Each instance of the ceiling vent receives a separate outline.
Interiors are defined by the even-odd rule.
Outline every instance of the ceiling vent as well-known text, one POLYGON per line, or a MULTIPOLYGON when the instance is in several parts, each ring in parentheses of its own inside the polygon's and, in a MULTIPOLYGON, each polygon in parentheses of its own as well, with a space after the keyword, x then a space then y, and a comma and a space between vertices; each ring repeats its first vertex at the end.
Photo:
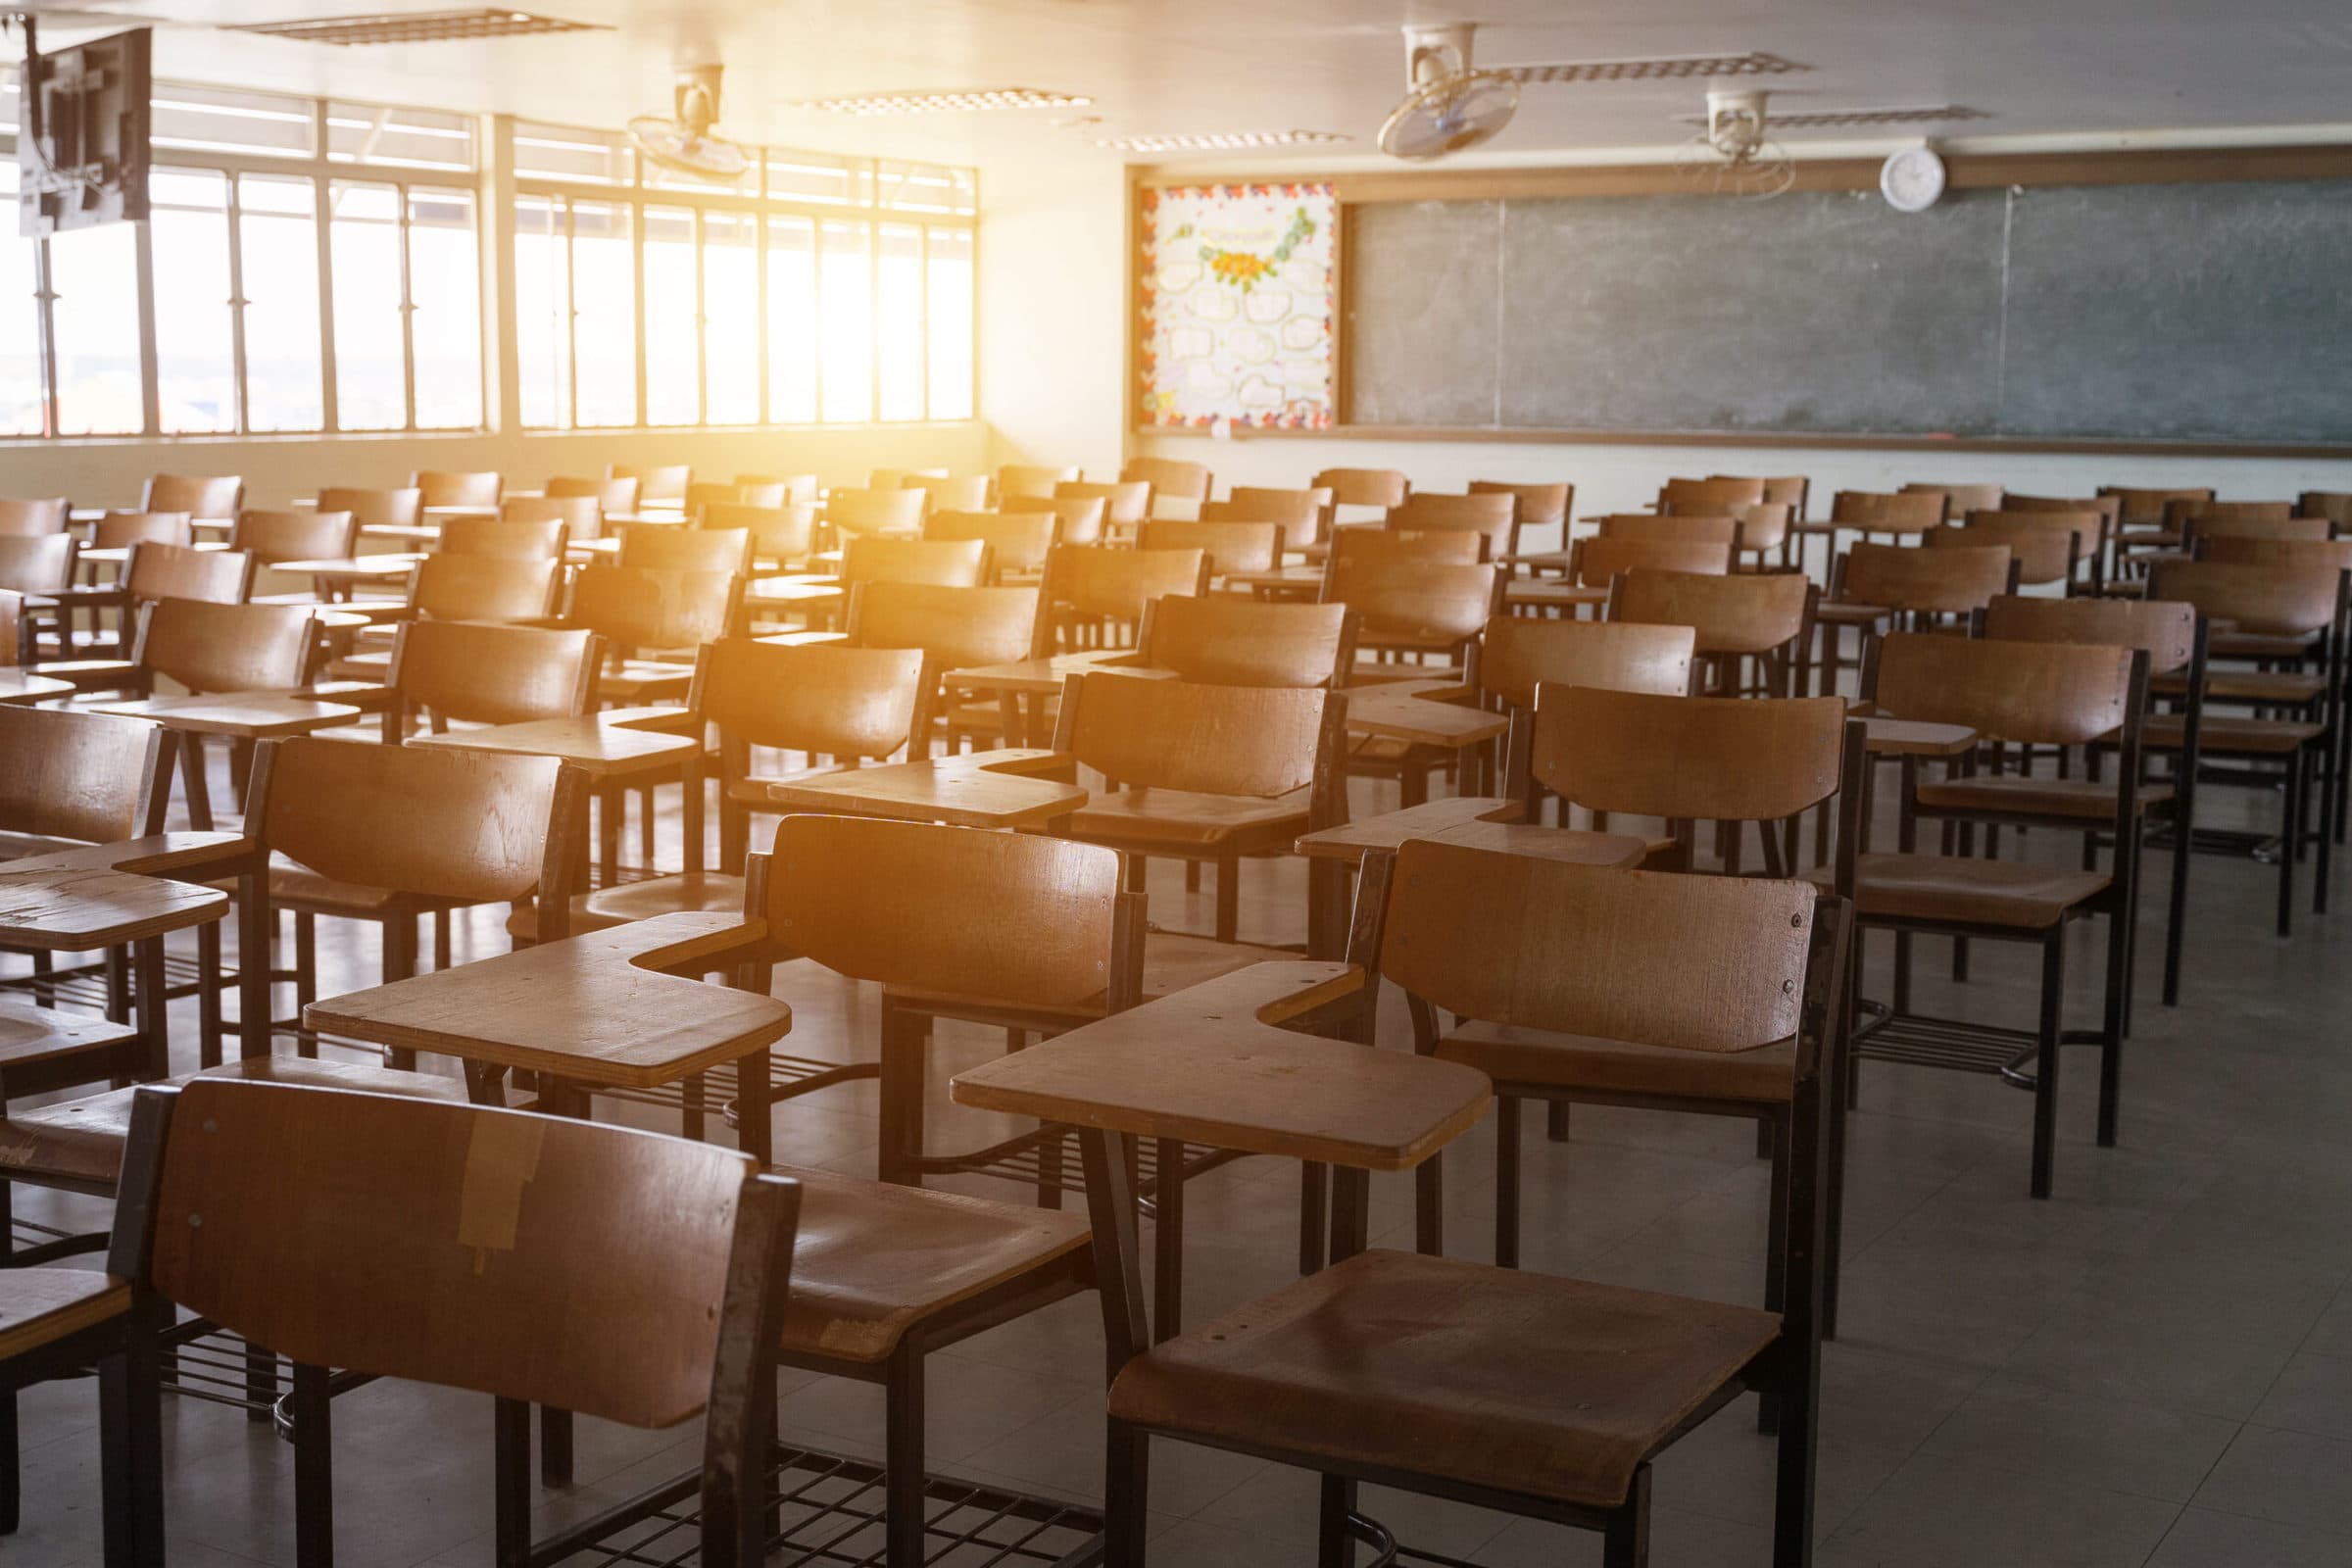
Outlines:
POLYGON ((227 29, 341 46, 460 41, 590 30, 613 30, 605 24, 551 18, 505 8, 428 12, 391 13, 237 24, 230 24, 227 29))
POLYGON ((1097 140, 1098 147, 1135 153, 1153 154, 1183 151, 1228 151, 1298 145, 1321 145, 1349 141, 1351 137, 1327 131, 1293 129, 1289 130, 1128 136, 1097 140))
MULTIPOLYGON (((1993 118, 1986 112, 1961 105, 1925 106, 1782 112, 1773 112, 1772 126, 1783 129, 1864 128, 1983 121, 1993 118)), ((1675 117, 1686 123, 1704 123, 1708 118, 1703 115, 1687 115, 1675 117)))
POLYGON ((1811 68, 1765 52, 1493 66, 1485 69, 1527 85, 1642 80, 1667 80, 1772 75, 1807 71, 1811 68))
POLYGON ((890 91, 795 102, 790 108, 858 117, 934 113, 1084 107, 1093 103, 1092 97, 1026 87, 1003 87, 956 90, 890 91))

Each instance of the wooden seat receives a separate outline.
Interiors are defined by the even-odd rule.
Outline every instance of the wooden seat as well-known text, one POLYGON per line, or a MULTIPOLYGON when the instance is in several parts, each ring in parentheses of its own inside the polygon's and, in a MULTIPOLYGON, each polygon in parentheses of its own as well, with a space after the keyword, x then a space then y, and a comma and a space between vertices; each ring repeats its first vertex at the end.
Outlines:
POLYGON ((1257 800, 1195 791, 1142 788, 1098 792, 1070 817, 1070 832, 1081 837, 1118 841, 1119 847, 1145 853, 1232 848, 1239 855, 1275 848, 1296 837, 1298 823, 1311 806, 1311 787, 1304 786, 1267 799, 1257 800))
POLYGON ((0 1361, 12 1360, 127 1312, 132 1298, 129 1283, 100 1270, 35 1267, 0 1270, 0 1361))
POLYGON ((2050 931, 2112 884, 2108 875, 2022 861, 1872 853, 1861 856, 1856 868, 1855 903, 1861 917, 2014 928, 2023 931, 2050 931))
MULTIPOLYGON (((2102 781, 2005 774, 1921 782, 1914 792, 1918 805, 1939 810, 1960 811, 1982 817, 2060 818, 2111 822, 2116 808, 2115 787, 2102 781)), ((2134 797, 2134 809, 2144 812, 2173 801, 2175 792, 2170 785, 2151 783, 2140 786, 2134 797)), ((2155 746, 2154 736, 2164 721, 2164 715, 2153 715, 2142 727, 2143 745, 2155 746)), ((2209 737, 2217 720, 2207 719, 2209 737)))
MULTIPOLYGON (((24 1092, 13 1088, 12 1081, 23 1082, 30 1070, 49 1066, 67 1058, 81 1058, 74 1071, 84 1071, 89 1057, 101 1054, 127 1058, 145 1036, 136 1027, 0 996, 0 1094, 11 1095, 24 1092)), ((102 1068, 80 1082, 108 1075, 102 1068)))
MULTIPOLYGON (((47 1381, 78 1378, 95 1369, 102 1385, 97 1437, 101 1526, 108 1562, 160 1562, 163 1462, 160 1443, 147 1441, 153 1432, 143 1395, 128 1388, 128 1348, 135 1330, 131 1282, 105 1270, 68 1267, 17 1266, 0 1270, 0 1539, 15 1534, 22 1523, 16 1399, 18 1390, 47 1381)), ((37 1542, 20 1549, 40 1550, 37 1542)))
POLYGON ((1720 1057, 1624 1040, 1570 1035, 1546 1030, 1474 1021, 1461 1023, 1445 1035, 1434 1054, 1477 1068, 1495 1081, 1575 1089, 1592 1096, 1627 1096, 1670 1100, 1721 1099, 1767 1104, 1789 1099, 1796 1053, 1792 1040, 1720 1057))
MULTIPOLYGON (((2258 719, 2231 715, 2208 714, 2201 721, 2200 748, 2209 757, 2252 756, 2287 759, 2327 734, 2327 726, 2314 722, 2258 719)), ((2153 714, 2143 728, 2144 742, 2153 750, 2177 749, 2182 744, 2186 719, 2180 714, 2153 714)))

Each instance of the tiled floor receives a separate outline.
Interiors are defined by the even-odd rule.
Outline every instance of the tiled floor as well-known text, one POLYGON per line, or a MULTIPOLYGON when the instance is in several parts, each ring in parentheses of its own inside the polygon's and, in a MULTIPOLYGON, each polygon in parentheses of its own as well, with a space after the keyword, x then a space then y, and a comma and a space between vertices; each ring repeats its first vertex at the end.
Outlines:
MULTIPOLYGON (((2269 868, 2202 857, 2194 867, 2186 1005, 2155 1004, 2164 858, 2151 856, 2149 914, 2120 1149, 2091 1144, 2092 1056, 2069 1053, 2055 1199, 2026 1198, 2029 1098, 1990 1079, 1870 1063, 1852 1137, 1842 1337, 1827 1348, 1816 1559, 1826 1568, 2313 1568, 2352 1563, 2352 1065, 2342 920, 2302 915, 2292 942, 2271 937, 2269 868)), ((1580 1107, 1570 1143, 1529 1142, 1527 1266, 1747 1302, 1760 1295, 1766 1173, 1746 1123, 1580 1107)), ((935 1357, 928 1435, 933 1467, 1082 1499, 1099 1495, 1102 1347, 1093 1302, 1077 1299, 935 1357)), ((489 1562, 488 1401, 380 1383, 336 1401, 338 1549, 347 1568, 489 1562)), ((172 1563, 188 1568, 292 1562, 289 1450, 233 1412, 183 1400, 167 1403, 172 1563)), ((1162 1444, 1153 1451, 1154 1566, 1302 1564, 1312 1552, 1311 1479, 1244 1458, 1162 1444)), ((1772 1446, 1740 1406, 1678 1446, 1657 1468, 1655 1562, 1676 1567, 1767 1563, 1772 1446)), ((1187 1308, 1194 1319, 1282 1284, 1292 1263, 1295 1174, 1263 1159, 1209 1174, 1191 1190, 1187 1308)), ((98 1562, 92 1387, 68 1383, 25 1396, 25 1528, 0 1543, 0 1563, 37 1568, 98 1562)), ((1483 1564, 1597 1563, 1595 1539, 1445 1503, 1375 1493, 1370 1507, 1411 1543, 1483 1564)), ((546 1518, 577 1516, 687 1464, 692 1433, 640 1436, 583 1423, 577 1488, 541 1500, 546 1518)), ((859 1083, 782 1107, 775 1128, 781 1157, 869 1175, 874 1165, 875 1093, 859 1083)), ((2029 954, 1979 950, 1968 988, 1937 979, 1942 949, 1923 943, 1922 1006, 2030 1024, 2035 969, 2029 954)), ((871 1054, 874 1002, 856 987, 796 965, 777 976, 797 1011, 792 1050, 871 1054)), ((878 1390, 794 1375, 779 1406, 788 1434, 847 1450, 878 1451, 878 1390)), ((1483 1128, 1448 1157, 1449 1250, 1488 1256, 1492 1144, 1483 1128)), ((1243 935, 1279 942, 1300 937, 1303 879, 1295 863, 1247 869, 1243 935)), ((372 979, 373 935, 334 930, 321 945, 326 991, 372 979)), ((1386 1177, 1375 1185, 1375 1240, 1410 1247, 1410 1186, 1386 1177)), ((1152 879, 1155 918, 1200 929, 1210 911, 1164 864, 1152 879)), ((2071 968, 2077 1019, 2094 1016, 2097 934, 2081 931, 2071 968)), ((998 1047, 985 1033, 949 1031, 940 1040, 935 1082, 998 1047)), ((986 1128, 939 1093, 931 1115, 940 1147, 986 1128)), ((19 1211, 102 1223, 104 1205, 41 1195, 19 1211)), ((460 956, 500 951, 497 923, 484 915, 461 931, 460 956)), ((2218 814, 2275 805, 2220 800, 2218 814)), ((1359 785, 1359 813, 1383 803, 1359 785)))

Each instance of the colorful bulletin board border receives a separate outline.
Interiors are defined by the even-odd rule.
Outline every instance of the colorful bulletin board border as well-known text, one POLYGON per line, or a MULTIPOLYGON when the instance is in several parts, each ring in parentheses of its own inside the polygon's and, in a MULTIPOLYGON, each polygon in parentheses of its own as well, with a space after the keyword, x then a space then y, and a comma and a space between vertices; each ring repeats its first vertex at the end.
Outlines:
POLYGON ((1256 183, 1144 188, 1139 197, 1140 414, 1143 424, 1165 428, 1328 430, 1336 420, 1337 233, 1340 212, 1337 187, 1330 183, 1256 183))

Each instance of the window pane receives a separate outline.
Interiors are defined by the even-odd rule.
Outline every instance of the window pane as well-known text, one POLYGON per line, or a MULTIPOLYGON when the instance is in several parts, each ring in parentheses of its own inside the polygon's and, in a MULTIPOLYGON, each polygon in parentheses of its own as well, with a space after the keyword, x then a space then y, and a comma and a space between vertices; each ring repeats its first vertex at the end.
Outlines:
POLYGON ((624 134, 518 121, 514 132, 514 157, 517 173, 606 184, 624 185, 634 182, 633 158, 624 134))
POLYGON ((699 420, 697 319, 697 276, 693 211, 686 209, 648 206, 645 211, 645 315, 647 423, 654 425, 693 424, 699 420))
POLYGON ((156 335, 160 426, 165 433, 228 432, 236 429, 226 176, 213 172, 157 170, 151 175, 156 335))
POLYGON ((310 157, 316 148, 313 102, 305 98, 157 81, 151 95, 151 143, 157 149, 177 148, 279 157, 310 157))
POLYGON ((862 204, 871 199, 872 166, 869 161, 796 150, 770 148, 765 156, 765 183, 768 196, 803 204, 846 205, 862 204))
POLYGON ((573 324, 576 365, 576 423, 581 426, 629 426, 637 423, 635 265, 628 207, 576 202, 572 206, 573 324))
POLYGON ((827 221, 822 226, 820 278, 823 382, 822 418, 828 422, 862 422, 872 416, 872 352, 873 348, 869 224, 827 221))
POLYGON ((928 282, 926 319, 929 373, 929 417, 933 419, 967 419, 973 416, 974 351, 974 292, 973 236, 970 230, 938 228, 928 232, 928 282))
POLYGON ((707 421, 713 424, 752 424, 760 421, 759 382, 760 353, 757 237, 757 217, 712 211, 705 213, 704 270, 705 358, 707 369, 707 421))
POLYGON ((817 417, 817 315, 814 222, 808 219, 771 216, 767 230, 768 330, 767 334, 769 421, 776 423, 814 423, 817 417))
POLYGON ((569 287, 566 271, 565 222, 562 204, 553 198, 517 198, 514 214, 516 323, 522 423, 529 428, 563 428, 570 425, 569 352, 569 287))
POLYGON ((120 222, 55 235, 50 240, 60 434, 137 434, 144 426, 138 330, 134 224, 120 222))
POLYGON ((881 228, 875 320, 878 346, 880 417, 886 420, 916 420, 924 416, 923 282, 922 234, 917 227, 885 223, 881 228))
POLYGON ((422 429, 473 428, 483 423, 479 298, 479 256, 475 245, 473 198, 469 192, 413 186, 409 193, 410 282, 415 363, 416 423, 422 429))
POLYGON ((238 184, 246 369, 247 426, 254 431, 318 430, 323 419, 314 186, 309 180, 241 176, 238 184))
POLYGON ((335 102, 328 107, 328 159, 335 162, 355 162, 435 170, 467 171, 475 167, 473 117, 438 111, 335 102))
MULTIPOLYGON (((0 230, 0 434, 24 435, 40 434, 44 427, 43 392, 39 356, 37 306, 35 298, 37 241, 19 237, 12 225, 0 230)), ((14 161, 0 161, 0 194, 12 208, 18 185, 14 161)))
POLYGON ((346 430, 399 429, 408 424, 402 357, 399 194, 396 186, 336 181, 330 188, 330 239, 333 273, 333 312, 339 425, 346 430))

